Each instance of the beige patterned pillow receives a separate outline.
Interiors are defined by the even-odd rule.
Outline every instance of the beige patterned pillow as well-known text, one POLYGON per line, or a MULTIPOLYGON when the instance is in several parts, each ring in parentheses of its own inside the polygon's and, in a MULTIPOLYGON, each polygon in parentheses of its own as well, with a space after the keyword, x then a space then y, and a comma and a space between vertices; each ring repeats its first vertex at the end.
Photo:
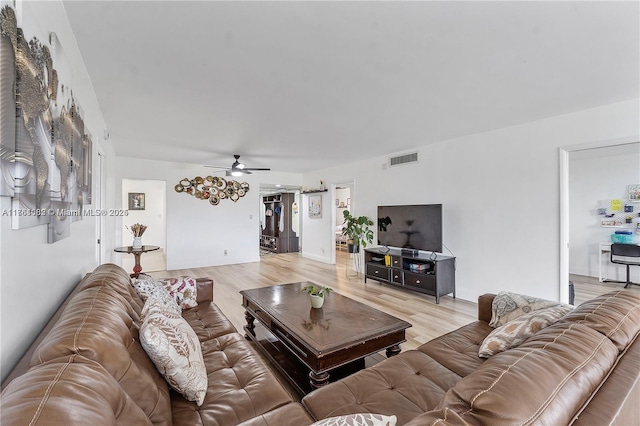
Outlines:
POLYGON ((193 330, 185 320, 171 308, 159 306, 148 312, 140 329, 140 343, 159 371, 173 388, 182 394, 187 400, 195 401, 199 407, 204 400, 208 385, 208 379, 199 340, 193 330))
POLYGON ((159 288, 163 291, 154 293, 148 296, 142 309, 140 316, 140 320, 143 322, 147 315, 154 312, 166 312, 167 310, 174 313, 180 317, 182 314, 182 309, 177 304, 172 296, 162 288, 159 288))
POLYGON ((318 421, 309 426, 395 426, 397 421, 396 415, 388 416, 378 414, 366 413, 355 414, 333 417, 318 421))
POLYGON ((504 325, 508 322, 515 319, 524 314, 553 306, 559 305, 558 302, 507 292, 500 292, 495 297, 492 303, 492 317, 489 325, 495 328, 504 325))
POLYGON ((495 354, 518 346, 528 338, 542 329, 554 323, 574 308, 570 305, 559 305, 531 312, 523 315, 492 331, 483 341, 479 349, 479 357, 484 358, 488 358, 495 354))

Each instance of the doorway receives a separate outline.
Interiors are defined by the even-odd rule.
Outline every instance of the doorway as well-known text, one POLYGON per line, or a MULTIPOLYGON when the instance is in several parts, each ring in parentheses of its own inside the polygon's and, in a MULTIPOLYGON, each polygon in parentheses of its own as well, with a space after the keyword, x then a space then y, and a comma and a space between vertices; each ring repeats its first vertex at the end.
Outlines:
MULTIPOLYGON (((565 148, 560 150, 561 178, 561 200, 560 301, 566 304, 569 300, 569 282, 580 282, 580 289, 589 289, 587 294, 575 294, 575 304, 611 290, 611 285, 605 285, 603 274, 609 275, 612 280, 622 280, 624 271, 611 265, 608 259, 607 244, 610 240, 610 236, 617 228, 602 225, 605 216, 611 214, 608 208, 612 200, 621 200, 625 203, 628 185, 640 183, 640 144, 637 137, 624 140, 620 140, 590 145, 565 148), (605 208, 607 214, 599 215, 598 208, 605 208)), ((622 226, 628 227, 637 226, 640 203, 634 203, 636 212, 631 224, 622 226)))
POLYGON ((276 254, 296 252, 301 252, 301 241, 302 227, 300 206, 301 202, 300 197, 301 187, 261 184, 259 194, 259 226, 258 231, 259 257, 276 254))
POLYGON ((343 211, 352 211, 353 208, 354 182, 346 182, 333 185, 335 198, 335 202, 332 217, 332 221, 331 236, 334 248, 331 252, 331 264, 335 264, 339 261, 345 261, 344 259, 348 258, 347 249, 347 239, 342 233, 342 227, 344 220, 343 211))
MULTIPOLYGON (((162 271, 166 270, 166 182, 158 180, 148 180, 130 179, 124 178, 122 182, 122 206, 128 210, 128 216, 123 218, 122 225, 122 246, 132 246, 132 234, 130 230, 131 226, 136 223, 145 224, 147 228, 142 236, 142 244, 160 246, 159 250, 147 253, 143 256, 143 270, 147 272, 162 271)), ((126 270, 131 270, 134 265, 134 256, 122 256, 122 267, 126 270)))

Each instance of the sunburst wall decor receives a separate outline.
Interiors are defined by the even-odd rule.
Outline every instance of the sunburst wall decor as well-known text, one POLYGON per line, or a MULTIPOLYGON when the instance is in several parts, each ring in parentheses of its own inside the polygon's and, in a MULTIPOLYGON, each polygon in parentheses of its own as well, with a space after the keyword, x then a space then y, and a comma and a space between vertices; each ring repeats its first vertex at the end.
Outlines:
POLYGON ((219 177, 208 176, 205 178, 198 176, 192 179, 184 178, 174 187, 176 192, 189 194, 203 200, 208 200, 213 205, 218 205, 222 199, 229 199, 237 203, 239 198, 244 196, 249 190, 249 184, 245 182, 240 183, 232 180, 227 181, 223 178, 219 177))

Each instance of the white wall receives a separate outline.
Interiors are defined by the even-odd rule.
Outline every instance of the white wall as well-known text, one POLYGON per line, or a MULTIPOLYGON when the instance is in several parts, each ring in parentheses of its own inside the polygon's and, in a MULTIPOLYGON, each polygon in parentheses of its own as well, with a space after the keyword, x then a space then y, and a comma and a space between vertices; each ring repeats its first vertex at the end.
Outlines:
MULTIPOLYGON (((261 172, 239 178, 226 178, 249 183, 250 191, 236 202, 226 199, 216 206, 187 194, 176 192, 174 188, 183 178, 192 179, 197 176, 205 177, 213 171, 200 165, 135 159, 123 157, 118 157, 116 174, 119 181, 123 179, 150 179, 166 181, 166 225, 167 229, 166 244, 166 263, 169 270, 259 261, 259 245, 260 183, 279 183, 283 185, 300 186, 302 177, 296 174, 267 172, 261 172)), ((116 193, 122 193, 122 185, 118 184, 115 188, 116 193)), ((121 220, 119 230, 123 227, 121 220)), ((144 271, 144 259, 142 261, 144 271)))
MULTIPOLYGON (((1 359, 0 367, 3 380, 66 296, 84 275, 96 267, 97 250, 96 239, 96 220, 88 217, 81 221, 71 223, 70 237, 53 244, 47 244, 47 226, 40 226, 19 230, 11 230, 11 217, 0 215, 0 273, 1 335, 0 339, 1 359), (25 315, 25 303, 28 307, 28 315, 25 315)), ((113 152, 111 145, 103 140, 102 136, 106 127, 97 100, 61 2, 19 2, 18 21, 22 25, 27 40, 35 36, 43 43, 48 43, 50 32, 55 32, 63 48, 66 65, 58 70, 60 82, 72 88, 75 97, 80 105, 86 129, 93 135, 94 171, 98 152, 102 152, 107 156, 109 168, 113 152)), ((0 197, 1 210, 11 209, 10 197, 0 197)), ((93 184, 94 195, 99 180, 94 175, 93 184)), ((109 217, 106 225, 112 227, 113 221, 109 217)), ((54 52, 53 67, 58 69, 54 52)))
MULTIPOLYGON (((474 301, 484 292, 514 291, 559 300, 559 147, 637 136, 640 128, 638 99, 627 101, 512 127, 424 146, 419 149, 419 163, 383 169, 388 157, 381 157, 305 174, 304 184, 309 185, 321 178, 328 184, 354 180, 353 215, 366 215, 375 219, 378 205, 442 203, 444 244, 457 256, 456 291, 459 298, 474 301)), ((331 242, 322 237, 333 233, 332 225, 319 221, 306 220, 302 255, 318 259, 331 242)))
MULTIPOLYGON (((570 235, 569 265, 571 273, 594 277, 598 277, 599 243, 610 242, 610 235, 618 228, 603 228, 599 223, 605 217, 596 215, 599 200, 624 199, 628 197, 628 185, 640 183, 640 144, 636 143, 621 147, 617 146, 593 150, 572 152, 570 156, 569 171, 569 201, 570 235)), ((608 255, 603 255, 602 270, 607 270, 611 279, 626 280, 626 267, 608 263, 608 255)), ((634 214, 633 225, 628 225, 632 230, 638 222, 638 213, 640 209, 640 203, 632 203, 634 214)), ((633 282, 640 282, 640 268, 631 268, 633 282)))

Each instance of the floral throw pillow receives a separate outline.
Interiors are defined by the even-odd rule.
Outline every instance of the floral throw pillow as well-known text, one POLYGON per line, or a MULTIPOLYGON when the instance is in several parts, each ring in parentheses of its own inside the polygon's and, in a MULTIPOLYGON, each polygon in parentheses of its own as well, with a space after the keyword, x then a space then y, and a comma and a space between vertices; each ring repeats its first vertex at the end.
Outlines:
POLYGON ((479 349, 479 357, 484 358, 488 358, 495 354, 518 346, 531 336, 540 330, 554 323, 574 309, 571 305, 557 305, 555 306, 527 313, 493 330, 483 341, 479 349))
POLYGON ((188 400, 196 402, 198 406, 203 404, 208 385, 208 379, 199 340, 191 327, 181 316, 170 309, 164 309, 160 309, 149 313, 145 318, 140 329, 140 342, 145 351, 172 388, 179 392, 188 400))
POLYGON ((492 303, 492 317, 489 325, 495 328, 503 325, 510 321, 515 319, 524 314, 553 306, 559 305, 558 302, 528 296, 509 292, 500 292, 495 297, 492 303))
POLYGON ((388 416, 369 413, 359 413, 350 415, 338 416, 325 419, 312 424, 311 426, 395 426, 397 421, 396 415, 388 416))
POLYGON ((180 307, 184 309, 195 307, 198 305, 197 300, 197 287, 195 279, 187 276, 165 279, 160 281, 164 287, 175 300, 180 307))

